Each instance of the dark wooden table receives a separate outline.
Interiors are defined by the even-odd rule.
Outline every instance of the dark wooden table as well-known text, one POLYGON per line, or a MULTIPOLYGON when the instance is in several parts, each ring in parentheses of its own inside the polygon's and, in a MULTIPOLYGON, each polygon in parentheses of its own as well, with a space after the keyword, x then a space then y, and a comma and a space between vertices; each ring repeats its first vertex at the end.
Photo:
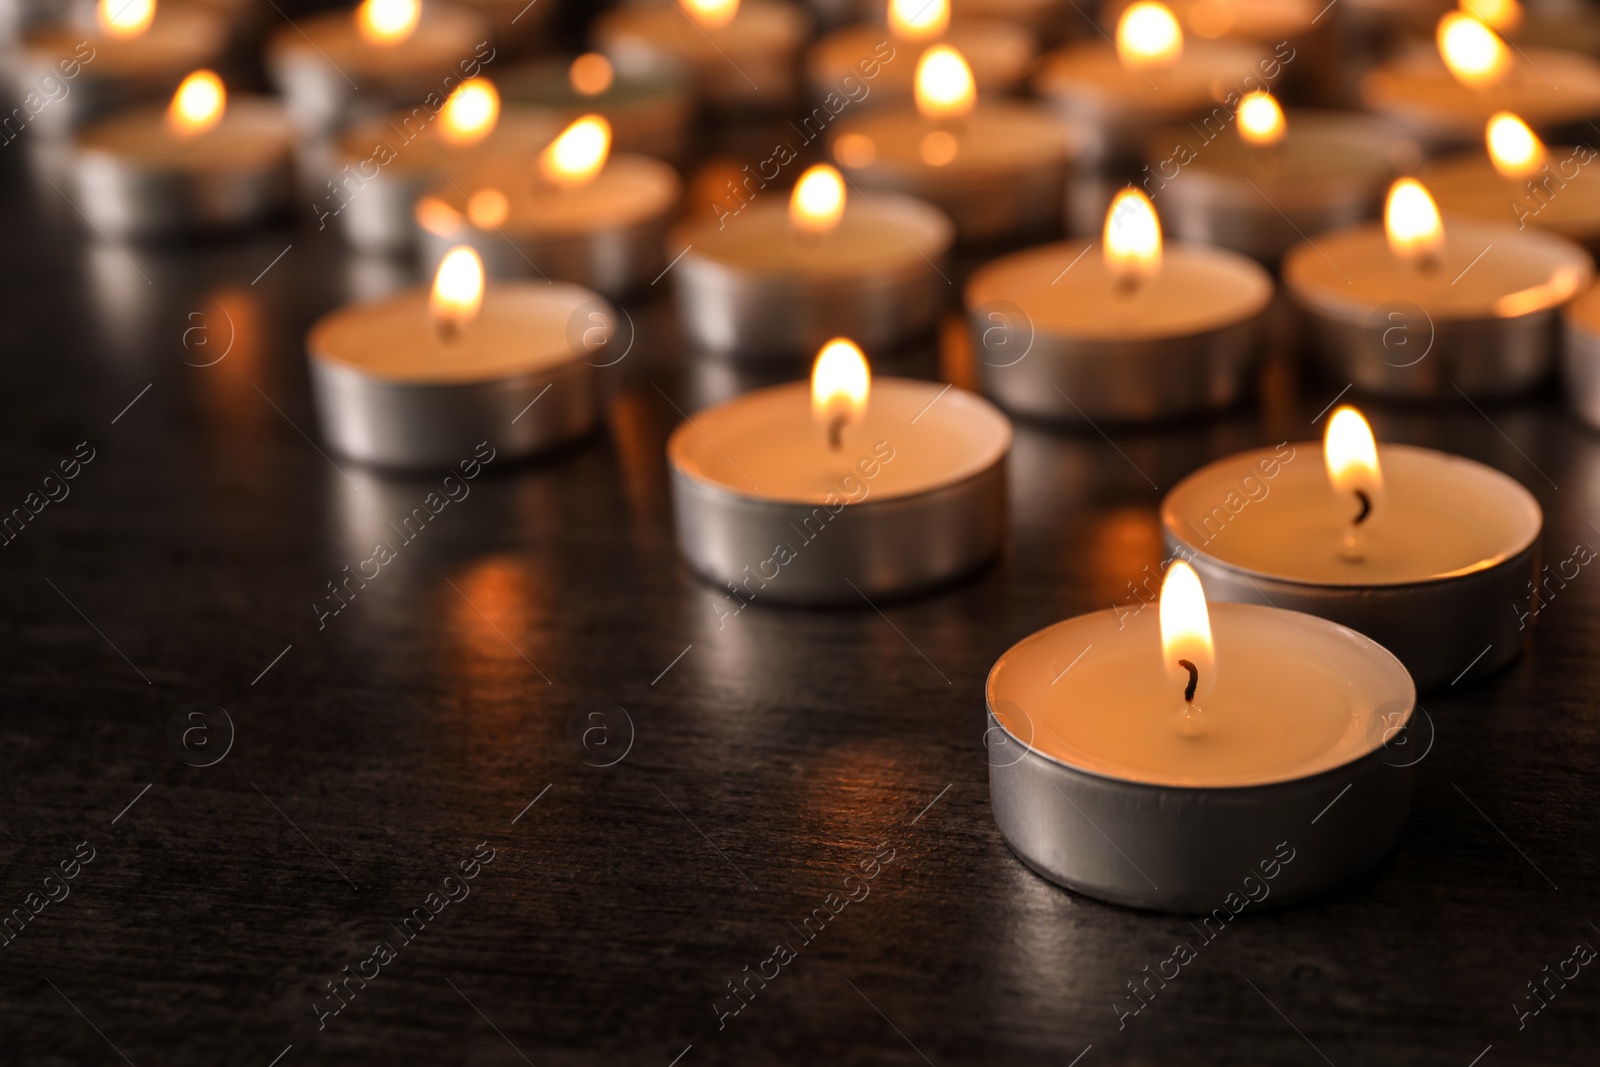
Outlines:
MULTIPOLYGON (((710 1063, 1369 1064, 1594 1064, 1600 971, 1585 966, 1534 1015, 1528 988, 1599 937, 1599 579, 1586 567, 1545 606, 1527 656, 1502 676, 1424 701, 1436 731, 1400 851, 1375 874, 1322 904, 1243 915, 1131 1018, 1129 985, 1198 936, 1187 919, 1111 907, 1056 888, 1025 869, 998 837, 987 799, 981 684, 1001 650, 1052 620, 1125 602, 1161 556, 1155 510, 1164 490, 1205 460, 1262 443, 1312 439, 1342 383, 1303 381, 1290 346, 1264 373, 1261 402, 1222 418, 1169 427, 1069 434, 1020 425, 1011 470, 1013 529, 1002 560, 971 582, 915 602, 825 612, 729 606, 681 564, 674 547, 662 443, 679 417, 751 383, 747 374, 682 353, 662 295, 631 303, 639 340, 608 376, 608 425, 589 442, 532 465, 496 464, 321 629, 313 606, 438 479, 384 477, 325 454, 314 428, 300 339, 312 318, 338 303, 404 280, 404 268, 354 260, 331 234, 306 226, 186 251, 140 251, 93 240, 57 191, 31 179, 15 146, 0 161, 1 510, 63 491, 2 547, 4 724, 0 728, 0 908, 15 918, 0 952, 0 1060, 8 1064, 706 1064, 710 1063), (801 922, 865 887, 808 941, 801 922), (71 482, 44 481, 62 460, 93 451, 71 482)), ((1440 446, 1497 466, 1528 484, 1545 506, 1548 560, 1600 542, 1600 444, 1550 397, 1509 406, 1370 407, 1381 439, 1440 446)), ((879 368, 970 381, 970 357, 946 336, 879 368)))

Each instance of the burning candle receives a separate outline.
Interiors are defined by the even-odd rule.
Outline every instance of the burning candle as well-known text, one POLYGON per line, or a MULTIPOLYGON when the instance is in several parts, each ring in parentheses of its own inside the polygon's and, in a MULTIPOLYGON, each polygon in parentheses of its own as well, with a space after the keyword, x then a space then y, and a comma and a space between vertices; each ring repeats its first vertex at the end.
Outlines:
POLYGON ((619 72, 604 55, 591 51, 570 60, 538 61, 512 69, 500 85, 506 100, 556 111, 566 123, 589 113, 602 115, 612 127, 614 148, 619 152, 635 152, 672 161, 682 158, 692 108, 686 80, 669 71, 619 72))
POLYGON ((1032 34, 1009 18, 961 17, 952 22, 949 0, 888 0, 883 5, 884 21, 850 26, 824 36, 811 48, 805 64, 813 97, 824 102, 823 108, 808 115, 808 126, 826 126, 834 108, 827 100, 848 100, 852 106, 908 105, 915 93, 917 65, 931 47, 942 45, 964 55, 977 90, 991 96, 1009 93, 1019 88, 1034 60, 1037 46, 1032 34))
POLYGON ((637 289, 658 276, 666 265, 663 252, 668 221, 681 196, 681 184, 675 170, 659 160, 637 154, 611 155, 609 124, 600 115, 587 115, 571 123, 540 152, 535 165, 511 157, 482 158, 458 169, 418 202, 415 216, 424 262, 436 262, 447 248, 468 243, 486 260, 495 276, 541 275, 589 286, 611 297, 637 289))
POLYGON ((1007 524, 1005 461, 1012 437, 1010 422, 987 401, 953 386, 902 378, 873 378, 855 342, 837 337, 821 347, 810 380, 761 389, 695 415, 676 429, 667 443, 679 549, 696 572, 729 591, 719 620, 753 603, 846 604, 925 591, 976 570, 997 554, 1007 524))
POLYGON ((507 282, 486 285, 483 265, 472 248, 460 247, 443 257, 431 287, 416 288, 376 302, 346 306, 318 319, 307 336, 312 389, 323 437, 341 454, 384 467, 447 467, 471 457, 483 441, 501 455, 519 458, 550 449, 586 434, 596 422, 597 405, 590 330, 610 330, 615 316, 608 308, 593 322, 588 310, 606 305, 591 291, 563 283, 507 282))
POLYGON ((829 165, 816 165, 802 174, 787 203, 772 193, 718 219, 685 225, 673 233, 668 249, 686 249, 672 273, 684 330, 702 348, 756 358, 810 353, 831 336, 851 336, 872 347, 884 347, 932 327, 948 284, 938 265, 945 257, 955 237, 949 220, 935 208, 907 197, 884 193, 860 204, 848 195, 841 174, 829 165))
POLYGON ((1078 616, 1030 635, 999 657, 986 682, 991 803, 1004 840, 1030 868, 1061 885, 1113 903, 1177 912, 1237 911, 1270 895, 1276 906, 1316 897, 1367 872, 1395 846, 1403 830, 1410 801, 1411 770, 1385 746, 1408 727, 1416 698, 1412 682, 1397 659, 1365 636, 1320 618, 1250 605, 1207 602, 1195 572, 1180 560, 1168 569, 1157 611, 1122 617, 1114 610, 1078 616))
POLYGON ((353 11, 334 11, 308 16, 274 31, 267 42, 265 62, 274 84, 286 98, 291 116, 302 133, 324 135, 354 120, 429 101, 435 110, 455 82, 477 76, 483 63, 494 58, 488 26, 476 13, 444 4, 423 5, 422 0, 365 0, 353 11))
POLYGON ((1117 24, 1114 44, 1101 40, 1076 42, 1045 56, 1034 79, 1035 90, 1062 116, 1083 126, 1087 153, 1096 158, 1134 159, 1140 156, 1151 136, 1164 127, 1194 119, 1221 130, 1232 121, 1230 106, 1247 90, 1268 87, 1282 75, 1284 56, 1265 57, 1254 45, 1223 41, 1188 41, 1169 8, 1152 0, 1139 0, 1124 11, 1117 24))
POLYGON ((1498 671, 1519 656, 1528 630, 1517 604, 1529 607, 1542 522, 1540 505, 1520 483, 1484 465, 1433 450, 1394 444, 1378 447, 1368 423, 1354 408, 1341 407, 1330 418, 1318 463, 1316 442, 1288 444, 1218 460, 1184 479, 1163 501, 1161 518, 1168 549, 1193 563, 1212 599, 1271 605, 1321 616, 1367 635, 1396 654, 1425 693, 1498 671))
POLYGON ((1199 245, 1163 246, 1159 219, 1148 197, 1131 187, 1119 193, 1108 211, 1099 255, 1092 242, 1074 240, 1025 250, 993 261, 974 272, 966 290, 967 315, 986 392, 1012 412, 1070 423, 1099 420, 1152 420, 1224 407, 1239 398, 1247 387, 1257 353, 1261 318, 1274 293, 1271 278, 1254 262, 1233 252, 1199 245))
POLYGON ((808 32, 808 18, 799 8, 780 0, 678 0, 673 4, 627 6, 607 11, 595 21, 592 32, 597 47, 620 70, 630 75, 664 71, 687 77, 701 103, 720 108, 778 109, 793 101, 798 92, 794 59, 808 32))
POLYGON ((941 44, 928 48, 917 62, 914 110, 887 108, 840 120, 831 145, 832 156, 855 184, 870 191, 883 190, 910 195, 934 204, 952 218, 961 241, 976 243, 1059 229, 1069 163, 1074 147, 1066 124, 1036 106, 1011 102, 987 102, 978 107, 976 78, 959 49, 941 44))
POLYGON ((108 237, 161 237, 240 227, 284 210, 292 187, 292 130, 283 108, 265 96, 230 100, 220 78, 210 70, 200 70, 185 78, 166 107, 146 106, 93 123, 74 139, 77 204, 91 224, 108 237))
POLYGON ((1288 291, 1314 321, 1318 350, 1330 373, 1365 390, 1397 396, 1447 396, 1457 389, 1471 396, 1505 395, 1524 390, 1544 379, 1552 367, 1557 310, 1593 276, 1593 261, 1584 249, 1561 237, 1508 225, 1453 217, 1446 226, 1429 191, 1415 179, 1400 179, 1388 194, 1383 224, 1357 227, 1319 236, 1292 249, 1284 259, 1283 278, 1288 291))
POLYGON ((1270 265, 1303 237, 1374 218, 1404 145, 1396 145, 1394 131, 1382 122, 1355 113, 1313 112, 1298 114, 1289 122, 1272 94, 1260 90, 1243 96, 1236 110, 1233 130, 1212 140, 1202 140, 1185 127, 1154 138, 1148 150, 1147 185, 1161 199, 1173 231, 1182 239, 1233 249, 1270 265))

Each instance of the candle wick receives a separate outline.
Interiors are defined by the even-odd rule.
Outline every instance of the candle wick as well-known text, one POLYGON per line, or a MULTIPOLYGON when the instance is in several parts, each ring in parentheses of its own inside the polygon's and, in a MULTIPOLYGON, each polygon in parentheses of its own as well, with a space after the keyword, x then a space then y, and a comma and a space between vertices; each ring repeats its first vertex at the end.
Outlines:
POLYGON ((435 320, 435 331, 438 338, 441 342, 447 345, 455 343, 460 337, 462 333, 461 324, 451 316, 438 316, 435 320))
POLYGON ((1361 505, 1361 509, 1353 522, 1353 526, 1359 526, 1370 517, 1372 510, 1372 504, 1369 495, 1361 489, 1354 489, 1354 493, 1361 505))
POLYGON ((838 414, 829 419, 827 426, 827 438, 829 446, 832 451, 838 451, 842 445, 842 431, 847 420, 846 415, 838 414))
POLYGON ((1140 287, 1142 279, 1136 272, 1128 272, 1120 275, 1116 278, 1114 285, 1114 293, 1121 298, 1128 298, 1134 295, 1140 287))
POLYGON ((1183 696, 1186 702, 1192 703, 1196 691, 1198 680, 1198 671, 1196 666, 1190 661, 1186 659, 1181 659, 1177 662, 1188 671, 1189 679, 1183 696))

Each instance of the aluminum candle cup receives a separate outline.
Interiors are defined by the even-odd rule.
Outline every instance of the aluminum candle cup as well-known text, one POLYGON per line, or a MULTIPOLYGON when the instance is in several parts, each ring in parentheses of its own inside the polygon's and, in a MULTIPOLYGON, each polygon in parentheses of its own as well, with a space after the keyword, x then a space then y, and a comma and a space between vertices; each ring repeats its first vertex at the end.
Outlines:
POLYGON ((407 36, 383 44, 368 41, 357 26, 358 11, 340 10, 303 17, 295 25, 277 28, 266 43, 265 66, 274 85, 283 96, 298 130, 310 136, 323 136, 354 119, 381 114, 435 97, 442 101, 459 80, 476 76, 484 63, 494 58, 488 25, 475 13, 438 3, 424 3, 419 21, 407 36))
POLYGON ((1502 176, 1483 152, 1466 153, 1433 163, 1418 175, 1434 196, 1442 212, 1489 222, 1536 228, 1574 240, 1592 251, 1600 250, 1600 169, 1589 167, 1596 157, 1596 150, 1589 145, 1566 146, 1546 146, 1546 163, 1527 178, 1512 179, 1502 176))
POLYGON ((572 339, 574 321, 586 323, 585 307, 602 306, 596 293, 571 285, 536 282, 490 283, 479 312, 450 342, 442 339, 430 313, 427 289, 411 290, 381 301, 344 307, 317 320, 307 337, 312 389, 323 437, 342 455, 383 467, 444 468, 471 457, 478 444, 487 440, 503 457, 526 457, 573 440, 592 430, 598 414, 594 368, 582 358, 584 347, 572 339))
POLYGON ((593 23, 594 44, 625 74, 668 71, 688 77, 700 102, 718 108, 747 108, 769 110, 785 106, 797 97, 796 57, 809 31, 808 16, 797 6, 777 0, 742 0, 734 17, 722 25, 701 25, 675 2, 646 6, 625 6, 605 12, 593 23))
POLYGON ((1364 226, 1323 235, 1289 250, 1281 273, 1288 292, 1313 321, 1316 350, 1329 375, 1376 394, 1416 398, 1454 395, 1456 388, 1473 397, 1509 396, 1537 385, 1553 370, 1558 308, 1590 281, 1594 265, 1587 251, 1571 242, 1548 234, 1451 217, 1444 220, 1444 242, 1431 271, 1393 255, 1382 225, 1364 226))
POLYGON ((729 612, 751 603, 846 604, 925 591, 977 569, 997 554, 1007 525, 1005 462, 1012 436, 1009 420, 984 400, 960 389, 931 382, 892 378, 875 380, 865 417, 844 429, 840 448, 832 451, 813 418, 809 385, 801 382, 766 388, 697 414, 674 431, 667 445, 679 549, 696 573, 729 589, 729 612))
POLYGON ((672 161, 683 157, 693 103, 685 79, 668 71, 617 73, 602 56, 592 53, 577 60, 578 67, 566 61, 541 61, 512 69, 496 80, 505 101, 549 110, 561 116, 563 124, 589 113, 602 115, 612 126, 614 149, 620 153, 638 153, 672 161))
POLYGON ((938 269, 955 239, 952 224, 936 209, 914 199, 885 194, 866 202, 848 201, 836 227, 824 234, 799 233, 791 224, 788 204, 778 198, 755 203, 723 221, 689 225, 673 232, 668 250, 688 248, 671 272, 685 334, 699 347, 743 357, 766 358, 814 353, 829 338, 846 335, 868 348, 881 348, 933 327, 949 285, 938 269))
POLYGON ((453 144, 441 133, 440 118, 419 126, 413 116, 430 114, 425 107, 359 122, 338 137, 330 182, 337 193, 349 192, 339 199, 338 222, 349 243, 364 251, 396 251, 410 248, 416 236, 415 205, 421 195, 448 175, 486 161, 503 160, 531 171, 538 152, 562 129, 554 113, 526 108, 504 108, 490 134, 474 144, 453 144))
POLYGON ((1059 231, 1070 161, 1076 147, 1067 124, 1043 110, 1024 104, 984 103, 957 124, 928 120, 912 110, 885 110, 840 122, 831 146, 834 159, 855 185, 870 192, 885 191, 907 194, 935 205, 951 219, 962 242, 983 243, 1027 233, 1059 231), (954 155, 929 156, 930 137, 945 138, 940 147, 954 155))
POLYGON ((996 19, 957 19, 943 34, 922 41, 899 38, 884 24, 850 26, 823 37, 811 49, 806 60, 807 79, 812 96, 820 100, 832 93, 854 96, 846 91, 852 84, 866 84, 869 93, 857 102, 870 107, 888 104, 909 104, 913 97, 914 77, 919 55, 934 44, 944 44, 959 50, 969 64, 978 93, 988 96, 1013 92, 1021 86, 1037 54, 1034 36, 1018 25, 996 19))
POLYGON ((681 195, 681 183, 674 169, 658 160, 638 155, 612 156, 591 182, 564 189, 542 183, 532 164, 496 160, 461 169, 419 201, 416 220, 422 260, 430 269, 451 246, 465 243, 479 252, 493 277, 539 275, 580 284, 617 297, 647 285, 666 267, 664 253, 668 223, 681 195))
POLYGON ((210 129, 187 135, 172 132, 165 107, 153 106, 123 113, 89 126, 75 140, 76 203, 93 226, 111 239, 169 237, 241 227, 284 211, 293 185, 293 131, 283 108, 268 97, 231 98, 221 119, 210 129))
POLYGON ((1014 253, 979 268, 968 283, 964 301, 985 392, 1014 414, 1067 423, 1155 420, 1227 407, 1246 393, 1258 355, 1262 317, 1272 299, 1273 281, 1259 265, 1236 253, 1195 245, 1169 246, 1157 273, 1131 292, 1122 289, 1096 244, 1071 240, 1014 253))
POLYGON ((1399 657, 1424 693, 1494 673, 1515 659, 1523 648, 1543 515, 1535 498, 1518 482, 1483 464, 1428 449, 1392 444, 1379 445, 1384 495, 1363 535, 1363 559, 1353 563, 1340 555, 1357 504, 1331 487, 1317 441, 1279 448, 1246 453, 1214 462, 1186 478, 1164 499, 1161 515, 1167 549, 1193 564, 1210 599, 1260 604, 1317 615, 1364 633, 1399 657))
POLYGON ((1364 221, 1378 214, 1386 187, 1396 171, 1398 147, 1394 131, 1383 123, 1355 113, 1291 112, 1281 141, 1271 145, 1250 144, 1233 128, 1208 141, 1181 127, 1153 140, 1147 151, 1150 192, 1159 197, 1165 222, 1179 239, 1229 248, 1271 265, 1289 248, 1309 236, 1364 221))
POLYGON ((1591 427, 1600 428, 1600 288, 1591 287, 1569 304, 1564 313, 1564 339, 1562 359, 1567 396, 1574 409, 1591 427))
POLYGON ((1323 619, 1246 605, 1211 604, 1209 617, 1216 648, 1216 681, 1185 734, 1184 698, 1167 687, 1156 610, 1123 621, 1112 610, 1072 618, 1031 635, 1000 656, 986 686, 991 801, 1001 836, 1026 865, 1055 883, 1114 904, 1171 912, 1236 914, 1249 905, 1275 907, 1311 899, 1361 877, 1397 845, 1408 814, 1413 772, 1384 743, 1408 729, 1416 693, 1401 663, 1371 640, 1323 619))

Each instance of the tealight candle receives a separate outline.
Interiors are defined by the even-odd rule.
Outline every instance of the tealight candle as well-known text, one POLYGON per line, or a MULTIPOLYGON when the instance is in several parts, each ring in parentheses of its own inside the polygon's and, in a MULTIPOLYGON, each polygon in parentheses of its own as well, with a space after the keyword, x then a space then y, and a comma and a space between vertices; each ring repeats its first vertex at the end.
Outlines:
POLYGON ((6 67, 14 96, 32 113, 28 124, 38 137, 61 138, 93 118, 130 105, 166 99, 189 72, 218 63, 227 39, 223 22, 209 11, 179 3, 162 3, 158 9, 156 0, 98 0, 93 29, 87 33, 73 26, 50 27, 27 33, 7 57, 6 67), (71 91, 35 109, 28 99, 41 99, 41 86, 65 79, 71 91))
POLYGON ((861 205, 847 195, 842 177, 832 166, 816 165, 802 174, 787 204, 776 198, 754 202, 723 219, 692 223, 673 232, 669 247, 685 249, 672 273, 685 334, 699 347, 750 357, 784 356, 813 351, 830 336, 848 335, 872 347, 886 346, 932 327, 948 284, 938 268, 954 240, 953 227, 937 209, 914 199, 884 193, 861 205))
POLYGON ((1486 120, 1495 112, 1512 111, 1540 130, 1586 120, 1600 113, 1600 62, 1574 52, 1533 48, 1511 49, 1491 27, 1479 19, 1460 11, 1447 13, 1439 22, 1436 33, 1436 52, 1413 52, 1363 78, 1360 95, 1367 107, 1411 130, 1433 147, 1470 144, 1477 139, 1486 120))
POLYGON ((809 30, 807 16, 798 7, 780 0, 675 0, 674 4, 622 7, 605 12, 594 23, 592 33, 597 47, 623 72, 672 71, 689 77, 700 102, 716 107, 778 109, 790 103, 798 93, 794 60, 809 30))
POLYGON ((536 167, 518 160, 489 159, 461 168, 417 203, 416 220, 424 262, 436 262, 444 250, 459 243, 473 246, 498 276, 540 275, 584 285, 615 297, 649 284, 666 266, 663 253, 668 222, 681 196, 681 182, 672 167, 650 156, 610 154, 610 124, 596 114, 575 120, 539 154, 536 167))
POLYGON ((1359 114, 1326 112, 1299 113, 1289 122, 1271 93, 1260 91, 1245 95, 1238 104, 1234 129, 1206 141, 1184 127, 1151 142, 1147 171, 1156 181, 1150 191, 1159 199, 1172 230, 1180 239, 1226 247, 1270 264, 1307 235, 1354 224, 1375 216, 1397 165, 1393 131, 1380 122, 1359 114))
POLYGON ((218 75, 206 69, 186 77, 166 107, 138 108, 89 125, 75 140, 77 205, 94 227, 110 238, 172 236, 243 226, 284 210, 293 186, 293 132, 283 108, 268 97, 229 98, 218 75))
POLYGON ((435 119, 426 107, 359 122, 338 137, 329 185, 333 207, 324 207, 317 215, 336 212, 343 233, 355 247, 370 251, 394 251, 409 248, 415 236, 415 202, 427 189, 460 169, 489 160, 504 159, 532 168, 538 152, 561 131, 555 113, 526 107, 501 109, 499 90, 487 77, 477 77, 459 84, 442 105, 435 119))
POLYGON ((1428 190, 1414 179, 1396 181, 1387 198, 1384 224, 1357 227, 1318 236, 1290 250, 1283 263, 1283 284, 1315 322, 1316 349, 1331 373, 1369 392, 1412 397, 1448 395, 1456 389, 1470 396, 1508 395, 1529 388, 1548 376, 1553 360, 1557 310, 1591 279, 1594 264, 1586 250, 1561 237, 1511 226, 1453 218, 1445 225, 1428 190))
POLYGON ((1074 146, 1063 121, 1037 107, 1019 103, 988 102, 978 107, 975 76, 958 49, 937 44, 921 54, 916 70, 916 110, 882 109, 841 121, 830 146, 834 159, 859 187, 907 194, 934 204, 952 218, 961 241, 979 243, 1026 233, 1058 231, 1065 197, 1068 165, 1074 146))
POLYGON ((1192 562, 1212 599, 1264 604, 1321 616, 1365 634, 1398 656, 1424 693, 1492 674, 1519 656, 1527 634, 1542 517, 1536 498, 1516 481, 1482 464, 1429 449, 1389 444, 1379 449, 1366 422, 1354 408, 1341 407, 1330 418, 1319 464, 1316 443, 1301 443, 1228 457, 1192 473, 1166 496, 1160 513, 1168 550, 1192 562))
POLYGON ((867 85, 867 95, 856 102, 868 106, 909 103, 915 91, 915 71, 920 58, 928 48, 941 44, 955 49, 967 58, 977 90, 996 95, 1013 91, 1020 86, 1034 60, 1037 45, 1031 33, 1014 23, 998 18, 960 18, 952 23, 949 0, 887 0, 885 22, 847 27, 823 37, 809 51, 806 66, 812 94, 820 100, 832 94, 855 98, 852 86, 867 85))
POLYGON ((1158 609, 1124 620, 1113 610, 1071 618, 1029 636, 1000 656, 987 679, 988 757, 993 812, 1006 843, 1031 869, 1064 886, 1112 903, 1173 912, 1235 914, 1250 902, 1275 907, 1319 896, 1368 872, 1397 844, 1407 819, 1413 772, 1385 744, 1409 726, 1416 692, 1401 663, 1369 638, 1321 618, 1247 604, 1207 604, 1194 572, 1181 560, 1170 565, 1158 609))
POLYGON ((1579 415, 1591 427, 1600 428, 1600 286, 1592 286, 1567 305, 1563 313, 1564 331, 1562 350, 1562 366, 1568 400, 1579 415))
POLYGON ((604 55, 591 51, 568 62, 542 61, 512 69, 500 83, 504 99, 557 112, 567 123, 587 113, 601 114, 612 127, 614 148, 619 152, 634 152, 674 161, 682 156, 693 104, 684 79, 668 71, 619 73, 604 55))
POLYGON ((1515 225, 1520 229, 1532 226, 1573 239, 1593 251, 1600 247, 1600 171, 1584 168, 1596 158, 1596 150, 1588 145, 1548 147, 1520 118, 1506 111, 1492 116, 1485 129, 1486 154, 1466 153, 1433 163, 1418 176, 1432 193, 1443 213, 1515 225))
POLYGON ((487 442, 501 455, 522 458, 586 435, 597 419, 596 379, 580 332, 575 339, 575 315, 583 329, 591 328, 580 312, 600 300, 596 294, 573 285, 507 281, 486 287, 482 264, 471 248, 452 250, 440 265, 432 287, 411 290, 383 300, 341 308, 316 321, 307 337, 312 389, 323 437, 339 452, 356 460, 389 467, 447 467, 472 456, 480 442, 487 442))
POLYGON ((1005 461, 1013 435, 1008 419, 984 400, 951 385, 897 378, 871 380, 864 357, 852 342, 837 338, 821 348, 810 381, 765 388, 695 415, 675 429, 667 444, 679 548, 696 573, 728 589, 728 615, 750 603, 846 604, 924 591, 976 570, 998 552, 1007 524, 1005 461))
POLYGON ((1163 248, 1160 223, 1147 196, 1132 187, 1118 194, 1107 214, 1100 255, 1089 241, 1069 241, 1016 252, 977 269, 967 287, 965 301, 985 391, 1014 413, 1072 423, 1101 420, 1151 420, 1225 407, 1244 394, 1258 353, 1261 319, 1274 294, 1272 280, 1258 264, 1236 253, 1197 244, 1163 248))
POLYGON ((267 42, 265 61, 269 75, 286 100, 297 127, 308 135, 323 135, 352 120, 424 101, 432 94, 442 95, 461 77, 473 78, 493 55, 487 24, 476 13, 442 4, 425 5, 419 0, 364 0, 355 11, 334 11, 307 16, 274 32, 267 42))
POLYGON ((1228 41, 1187 41, 1171 11, 1153 0, 1142 0, 1129 6, 1118 21, 1114 44, 1103 41, 1076 42, 1045 56, 1034 79, 1034 90, 1064 117, 1083 125, 1086 137, 1085 152, 1095 158, 1135 159, 1143 152, 1151 136, 1164 127, 1203 116, 1209 121, 1230 88, 1242 92, 1270 84, 1282 74, 1282 57, 1267 59, 1256 46, 1228 41))

